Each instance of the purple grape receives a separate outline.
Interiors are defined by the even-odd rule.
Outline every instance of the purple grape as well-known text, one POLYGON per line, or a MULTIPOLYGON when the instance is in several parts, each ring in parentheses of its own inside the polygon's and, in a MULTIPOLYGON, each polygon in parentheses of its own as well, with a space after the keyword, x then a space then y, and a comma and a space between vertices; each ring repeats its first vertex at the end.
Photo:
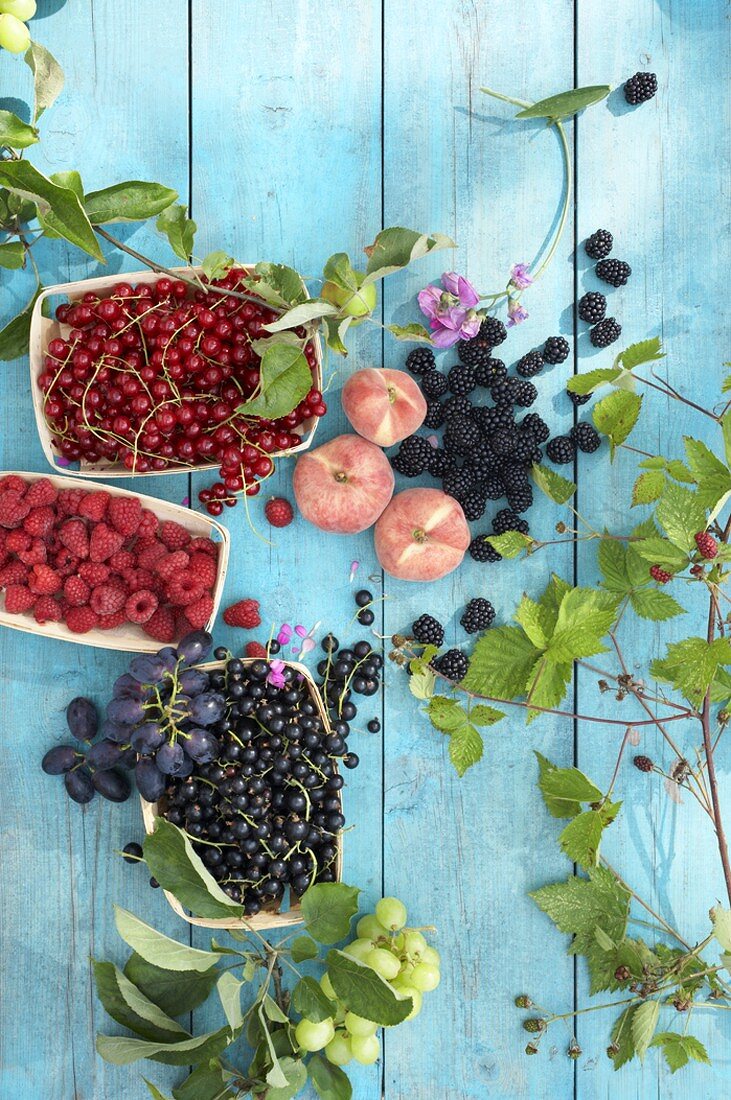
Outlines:
POLYGON ((80 804, 86 804, 92 800, 95 792, 90 773, 84 768, 79 768, 68 772, 64 776, 64 781, 67 792, 71 799, 80 804))
POLYGON ((137 681, 142 684, 155 684, 162 680, 164 672, 166 671, 166 665, 164 661, 153 655, 143 655, 137 657, 131 662, 129 670, 130 675, 137 681))
POLYGON ((144 707, 142 701, 138 699, 126 698, 120 699, 113 699, 107 704, 106 713, 107 717, 114 722, 130 725, 132 725, 142 720, 144 716, 144 707))
POLYGON ((116 722, 105 720, 102 725, 101 731, 103 738, 123 744, 129 743, 133 730, 133 726, 116 722))
POLYGON ((128 673, 124 673, 114 682, 112 693, 113 698, 141 698, 143 694, 141 683, 128 673))
POLYGON ((96 771, 92 778, 93 787, 106 799, 112 802, 119 803, 126 801, 130 797, 131 789, 129 780, 125 774, 117 770, 96 771))
POLYGON ((45 754, 41 763, 42 770, 47 774, 52 775, 58 775, 68 772, 74 765, 81 756, 81 755, 74 746, 66 745, 60 745, 52 748, 45 754))
POLYGON ((209 684, 209 679, 207 674, 197 669, 190 668, 182 671, 178 678, 180 687, 188 696, 192 697, 205 691, 209 684))
POLYGON ((123 747, 123 750, 119 758, 119 766, 127 770, 132 770, 135 766, 137 759, 137 753, 131 746, 123 747))
POLYGON ((210 652, 212 645, 212 637, 208 632, 201 630, 196 630, 185 636, 177 647, 178 655, 185 664, 190 665, 205 658, 210 652))
POLYGON ((171 672, 174 671, 178 663, 178 650, 171 646, 167 646, 158 651, 156 655, 163 665, 165 669, 171 672))
POLYGON ((183 743, 184 750, 192 760, 200 764, 208 763, 216 759, 220 752, 220 746, 218 741, 209 731, 202 729, 191 729, 183 743))
POLYGON ((190 703, 189 712, 191 719, 202 726, 211 726, 224 716, 226 704, 224 696, 217 693, 204 693, 195 697, 190 703))
POLYGON ((120 759, 126 751, 121 744, 110 740, 104 739, 91 746, 86 755, 87 763, 93 768, 100 771, 111 769, 120 763, 120 759))
POLYGON ((181 745, 176 742, 167 742, 158 749, 155 756, 156 765, 162 774, 175 776, 180 774, 185 765, 185 756, 181 745))
POLYGON ((162 745, 165 739, 164 733, 159 726, 152 722, 147 722, 137 727, 131 734, 130 739, 131 746, 135 751, 143 754, 152 753, 162 745))
POLYGON ((164 792, 165 788, 165 778, 157 767, 154 760, 150 758, 144 758, 137 761, 135 768, 135 778, 138 790, 143 799, 152 803, 157 802, 164 792))
POLYGON ((98 716, 96 708, 92 701, 83 697, 76 697, 68 705, 66 711, 67 724, 70 731, 77 739, 84 741, 91 741, 96 735, 98 728, 98 716))

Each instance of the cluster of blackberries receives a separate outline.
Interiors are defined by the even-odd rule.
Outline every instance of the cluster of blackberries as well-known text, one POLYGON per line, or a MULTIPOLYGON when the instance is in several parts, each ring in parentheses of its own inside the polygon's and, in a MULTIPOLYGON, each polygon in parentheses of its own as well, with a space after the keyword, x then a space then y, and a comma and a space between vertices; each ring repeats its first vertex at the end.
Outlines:
POLYGON ((136 753, 130 746, 111 742, 105 738, 95 741, 99 728, 98 714, 94 703, 86 697, 77 697, 69 703, 66 712, 67 726, 78 743, 54 746, 44 755, 41 766, 46 775, 63 775, 66 792, 73 801, 82 804, 90 803, 96 792, 111 802, 124 802, 129 798, 132 786, 125 772, 135 767, 136 753))
MULTIPOLYGON (((626 284, 631 274, 631 266, 624 261, 608 258, 613 246, 613 235, 607 230, 599 229, 587 238, 584 245, 585 251, 590 258, 598 261, 595 266, 595 273, 600 280, 616 288, 626 284)), ((618 339, 621 334, 621 327, 615 317, 606 317, 607 300, 604 294, 597 292, 588 292, 582 296, 578 303, 578 316, 593 326, 590 331, 590 341, 596 347, 605 348, 618 339)))
POLYGON ((658 84, 656 74, 647 72, 637 72, 624 83, 624 93, 626 102, 632 105, 637 105, 654 97, 658 89, 658 84))
MULTIPOLYGON (((477 597, 468 601, 460 618, 460 624, 467 633, 472 634, 488 629, 495 620, 495 610, 490 601, 482 597, 477 597)), ((411 635, 419 645, 441 647, 444 641, 444 626, 430 614, 424 613, 412 623, 411 635)), ((449 679, 458 682, 464 679, 469 667, 469 659, 458 649, 452 648, 437 656, 432 663, 435 669, 449 679)))

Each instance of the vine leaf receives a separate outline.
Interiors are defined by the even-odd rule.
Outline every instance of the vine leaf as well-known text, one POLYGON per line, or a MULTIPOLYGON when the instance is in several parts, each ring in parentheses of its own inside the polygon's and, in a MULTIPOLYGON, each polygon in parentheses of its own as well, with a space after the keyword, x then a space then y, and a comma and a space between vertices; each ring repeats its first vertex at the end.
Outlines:
POLYGON ((556 503, 562 504, 567 502, 574 494, 576 490, 576 484, 550 469, 541 465, 536 464, 532 465, 532 473, 535 483, 547 497, 556 503))
POLYGON ((632 507, 652 503, 661 498, 666 482, 665 475, 662 470, 649 470, 639 475, 634 484, 632 494, 632 507))
POLYGON ((635 590, 630 595, 630 603, 637 616, 652 621, 665 621, 678 615, 685 613, 685 609, 670 594, 651 587, 635 590))
POLYGON ((563 882, 541 887, 529 895, 552 920, 560 931, 574 936, 568 952, 574 954, 586 954, 595 942, 595 930, 598 925, 615 943, 625 936, 630 904, 630 894, 606 868, 596 867, 588 871, 588 878, 572 876, 563 882))
POLYGON ((694 536, 698 532, 706 527, 706 511, 698 492, 673 483, 667 483, 655 513, 657 521, 664 529, 669 540, 682 551, 689 551, 695 548, 694 536))
POLYGON ((625 370, 630 371, 639 366, 649 362, 656 361, 665 357, 665 352, 663 351, 660 337, 655 337, 632 344, 619 353, 615 360, 615 365, 621 364, 625 370))
POLYGON ((331 944, 345 938, 348 934, 352 917, 357 913, 359 888, 351 887, 343 883, 318 883, 308 888, 302 896, 301 907, 306 930, 313 939, 322 944, 331 944))
POLYGON ((530 537, 520 532, 512 531, 500 535, 488 536, 486 540, 503 558, 510 559, 518 556, 523 550, 527 550, 534 545, 534 540, 530 537))
POLYGON ((599 386, 609 383, 614 384, 624 372, 617 367, 599 368, 570 377, 567 383, 567 389, 571 392, 581 395, 593 393, 599 386))

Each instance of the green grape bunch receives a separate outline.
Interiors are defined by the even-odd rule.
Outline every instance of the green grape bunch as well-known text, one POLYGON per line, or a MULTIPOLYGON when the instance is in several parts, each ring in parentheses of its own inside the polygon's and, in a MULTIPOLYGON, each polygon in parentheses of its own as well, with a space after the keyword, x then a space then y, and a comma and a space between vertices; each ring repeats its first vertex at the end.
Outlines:
POLYGON ((24 53, 30 47, 31 39, 30 32, 26 24, 35 15, 37 7, 36 0, 0 0, 0 47, 11 53, 18 54, 24 53))

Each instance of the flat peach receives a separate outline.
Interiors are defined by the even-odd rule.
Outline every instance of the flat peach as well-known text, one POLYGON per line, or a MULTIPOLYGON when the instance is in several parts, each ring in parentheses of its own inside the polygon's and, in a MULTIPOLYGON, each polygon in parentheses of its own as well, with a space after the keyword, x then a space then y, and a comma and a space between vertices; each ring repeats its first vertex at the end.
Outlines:
POLYGON ((298 460, 293 477, 293 490, 298 507, 303 517, 320 529, 336 533, 351 534, 365 530, 377 520, 392 497, 394 486, 394 476, 389 461, 378 447, 357 435, 344 434, 313 450, 304 453, 298 460))
POLYGON ((342 392, 342 404, 345 414, 356 432, 364 438, 382 447, 389 447, 415 432, 422 424, 426 415, 427 403, 415 380, 404 371, 387 369, 365 368, 352 375, 346 382, 342 392))
POLYGON ((470 532, 462 509, 458 502, 440 490, 425 488, 416 488, 399 493, 394 497, 377 522, 375 530, 375 548, 379 561, 386 572, 400 579, 423 582, 439 579, 458 567, 470 542, 470 532))

